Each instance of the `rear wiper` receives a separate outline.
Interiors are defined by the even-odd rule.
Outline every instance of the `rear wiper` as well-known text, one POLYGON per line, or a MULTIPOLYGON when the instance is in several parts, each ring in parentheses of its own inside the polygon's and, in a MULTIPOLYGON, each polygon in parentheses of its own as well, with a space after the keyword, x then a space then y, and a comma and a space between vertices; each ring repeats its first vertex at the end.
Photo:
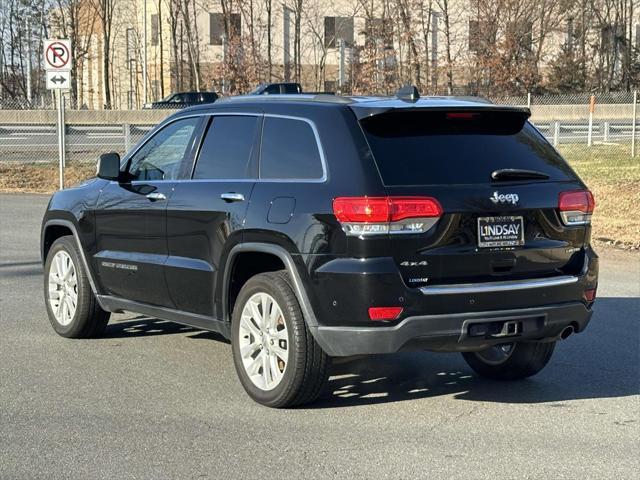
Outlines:
POLYGON ((544 180, 549 179, 549 175, 542 172, 533 170, 517 169, 510 169, 499 169, 492 172, 491 177, 494 181, 507 180, 539 179, 544 180))

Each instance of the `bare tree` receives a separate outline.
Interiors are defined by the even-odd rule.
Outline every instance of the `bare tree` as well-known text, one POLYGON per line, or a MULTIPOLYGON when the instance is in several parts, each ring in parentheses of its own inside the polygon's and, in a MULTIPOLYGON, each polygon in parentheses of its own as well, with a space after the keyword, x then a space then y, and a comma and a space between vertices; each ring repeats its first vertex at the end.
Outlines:
POLYGON ((103 87, 104 97, 104 105, 105 109, 112 109, 111 80, 111 60, 112 32, 116 7, 118 0, 88 0, 92 6, 98 18, 102 37, 102 45, 103 49, 102 58, 103 87))
POLYGON ((93 9, 87 10, 84 0, 56 0, 57 4, 57 9, 53 16, 55 27, 58 31, 56 34, 60 34, 65 38, 70 39, 72 47, 74 61, 71 67, 71 103, 73 108, 76 108, 83 103, 82 90, 79 86, 83 80, 82 75, 84 63, 88 54, 91 42, 96 26, 96 15, 93 9))
POLYGON ((264 0, 267 17, 267 53, 268 75, 268 80, 270 83, 273 79, 272 49, 272 0, 264 0))
POLYGON ((200 46, 196 13, 196 4, 195 0, 177 0, 183 20, 184 30, 186 36, 187 52, 190 70, 190 87, 200 92, 201 77, 200 54, 200 46))

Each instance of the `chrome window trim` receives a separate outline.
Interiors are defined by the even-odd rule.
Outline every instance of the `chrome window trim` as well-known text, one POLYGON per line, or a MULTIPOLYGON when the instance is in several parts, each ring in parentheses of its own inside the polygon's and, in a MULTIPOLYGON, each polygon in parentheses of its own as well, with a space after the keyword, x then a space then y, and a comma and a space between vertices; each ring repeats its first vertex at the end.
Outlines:
MULTIPOLYGON (((156 128, 149 131, 136 147, 123 157, 120 168, 127 164, 130 158, 134 156, 154 135, 172 123, 184 119, 198 117, 231 116, 250 116, 280 118, 305 122, 310 126, 313 132, 320 157, 323 173, 322 177, 310 179, 300 178, 282 179, 260 178, 261 148, 262 150, 262 133, 261 133, 258 157, 258 178, 248 179, 194 179, 154 180, 153 183, 211 182, 217 183, 228 182, 241 183, 245 182, 264 183, 325 183, 328 179, 328 171, 326 157, 315 122, 307 118, 295 116, 267 113, 245 112, 222 112, 206 112, 186 115, 171 119, 167 119, 160 123, 156 128)), ((200 139, 200 143, 196 152, 194 164, 192 167, 192 176, 202 145, 204 137, 200 139)), ((149 181, 139 180, 132 180, 131 185, 151 183, 149 181)), ((111 180, 110 184, 119 182, 111 180)))

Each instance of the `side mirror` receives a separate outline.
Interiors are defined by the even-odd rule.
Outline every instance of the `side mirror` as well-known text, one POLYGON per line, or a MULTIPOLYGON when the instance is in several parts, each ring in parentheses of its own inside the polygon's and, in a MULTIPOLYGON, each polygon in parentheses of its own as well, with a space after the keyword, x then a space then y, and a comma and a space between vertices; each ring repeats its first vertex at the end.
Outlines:
POLYGON ((118 153, 113 152, 109 153, 103 154, 99 157, 97 168, 97 177, 107 180, 113 180, 117 181, 120 176, 120 157, 118 153))

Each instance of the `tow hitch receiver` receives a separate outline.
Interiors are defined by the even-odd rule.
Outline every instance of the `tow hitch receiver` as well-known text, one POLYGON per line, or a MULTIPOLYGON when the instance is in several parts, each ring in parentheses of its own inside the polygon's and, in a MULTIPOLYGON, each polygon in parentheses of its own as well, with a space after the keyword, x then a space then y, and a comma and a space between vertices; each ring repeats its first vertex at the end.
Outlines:
POLYGON ((514 336, 522 333, 522 325, 520 321, 504 321, 500 322, 477 323, 469 326, 469 337, 483 337, 498 338, 514 336))
POLYGON ((494 334, 490 335, 497 338, 502 337, 512 336, 516 335, 520 333, 521 329, 520 323, 516 321, 505 321, 499 333, 494 334))

